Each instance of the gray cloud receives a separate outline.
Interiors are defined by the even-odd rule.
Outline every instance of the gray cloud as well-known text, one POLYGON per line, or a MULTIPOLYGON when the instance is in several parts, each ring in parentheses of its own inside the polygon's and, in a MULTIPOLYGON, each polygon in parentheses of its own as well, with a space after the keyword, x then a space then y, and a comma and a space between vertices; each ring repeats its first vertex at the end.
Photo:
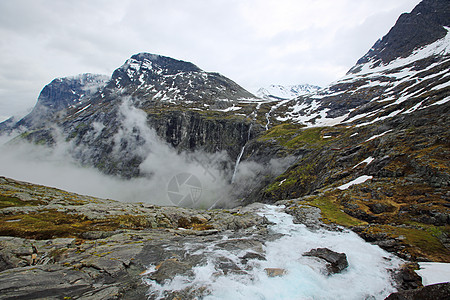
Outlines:
POLYGON ((219 0, 214 1, 196 0, 145 1, 141 0, 92 0, 68 1, 46 0, 0 0, 0 32, 2 39, 0 46, 0 117, 18 113, 33 105, 41 88, 54 78, 88 72, 109 74, 133 54, 140 52, 151 52, 189 61, 208 71, 217 71, 231 78, 250 90, 271 83, 291 84, 306 83, 325 85, 341 76, 394 24, 400 13, 410 11, 420 0, 337 0, 318 0, 313 2, 304 0, 255 1, 219 0))

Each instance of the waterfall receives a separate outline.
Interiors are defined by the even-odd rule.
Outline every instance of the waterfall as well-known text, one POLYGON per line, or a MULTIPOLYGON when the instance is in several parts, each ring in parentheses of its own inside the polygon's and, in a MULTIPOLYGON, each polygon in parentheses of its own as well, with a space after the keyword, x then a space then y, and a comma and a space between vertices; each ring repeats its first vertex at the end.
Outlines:
POLYGON ((235 180, 235 178, 238 168, 240 161, 245 150, 245 147, 247 143, 250 139, 252 126, 253 126, 253 123, 251 123, 249 127, 249 129, 247 135, 247 139, 243 147, 242 148, 240 153, 237 158, 233 174, 231 179, 231 183, 233 184, 235 180))
POLYGON ((241 150, 240 154, 239 154, 237 159, 236 162, 234 170, 231 181, 232 185, 234 183, 236 174, 237 172, 238 166, 240 162, 240 161, 245 149, 245 145, 244 145, 241 150))
POLYGON ((267 114, 266 112, 266 122, 267 120, 265 127, 266 132, 268 129, 268 127, 270 123, 270 118, 269 120, 271 112, 275 109, 274 108, 273 106, 267 114))

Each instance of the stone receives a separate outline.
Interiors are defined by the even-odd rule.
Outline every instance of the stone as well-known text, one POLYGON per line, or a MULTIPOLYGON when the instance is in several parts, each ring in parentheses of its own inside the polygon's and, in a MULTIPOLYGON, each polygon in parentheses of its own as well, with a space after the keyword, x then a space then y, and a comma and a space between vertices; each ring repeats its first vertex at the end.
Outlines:
POLYGON ((242 255, 241 260, 243 263, 247 263, 249 259, 250 260, 254 259, 259 260, 266 260, 266 258, 262 255, 257 253, 251 252, 247 252, 243 257, 242 255))
POLYGON ((286 207, 285 212, 293 216, 294 218, 294 223, 299 224, 303 224, 310 228, 317 229, 322 226, 322 222, 320 221, 321 215, 321 211, 319 208, 307 205, 303 205, 295 206, 286 207))
POLYGON ((266 268, 264 269, 266 273, 269 277, 277 277, 282 276, 286 274, 286 270, 281 268, 266 268))
POLYGON ((149 278, 155 281, 160 284, 167 280, 173 279, 177 275, 185 275, 189 274, 192 268, 189 264, 182 262, 175 258, 171 259, 168 259, 164 261, 159 263, 156 267, 156 271, 150 274, 149 278))
POLYGON ((331 250, 327 248, 317 248, 303 254, 303 256, 307 256, 316 257, 324 260, 328 262, 327 269, 330 275, 342 272, 342 271, 348 267, 348 263, 347 258, 345 253, 338 253, 331 250))

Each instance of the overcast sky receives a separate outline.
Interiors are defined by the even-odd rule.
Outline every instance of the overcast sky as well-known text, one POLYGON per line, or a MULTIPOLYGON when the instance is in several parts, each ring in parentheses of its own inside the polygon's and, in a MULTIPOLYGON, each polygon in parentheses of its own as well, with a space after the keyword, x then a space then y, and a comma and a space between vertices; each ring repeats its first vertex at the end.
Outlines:
POLYGON ((22 113, 33 106, 41 89, 54 78, 86 73, 97 73, 110 75, 132 55, 141 52, 149 52, 192 62, 204 70, 222 73, 254 93, 258 87, 270 84, 293 84, 308 83, 324 86, 344 75, 357 60, 369 50, 376 40, 387 33, 401 13, 411 11, 421 0, 164 0, 0 0, 0 120, 7 116, 22 113))

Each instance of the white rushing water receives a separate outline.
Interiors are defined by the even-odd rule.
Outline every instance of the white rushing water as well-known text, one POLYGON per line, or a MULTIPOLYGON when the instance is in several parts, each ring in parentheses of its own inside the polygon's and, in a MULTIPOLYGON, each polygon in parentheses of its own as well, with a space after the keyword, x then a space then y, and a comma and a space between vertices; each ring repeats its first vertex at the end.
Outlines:
MULTIPOLYGON (((233 250, 219 249, 212 244, 196 245, 185 245, 185 249, 190 249, 192 254, 200 254, 208 256, 208 262, 201 266, 194 267, 194 276, 189 278, 185 276, 177 276, 170 282, 160 285, 147 279, 152 296, 157 298, 165 292, 169 291, 182 290, 188 287, 206 287, 210 294, 202 299, 336 299, 383 299, 395 291, 389 270, 398 268, 402 261, 378 247, 365 242, 354 233, 348 230, 338 231, 317 230, 313 231, 300 224, 293 224, 291 215, 285 214, 282 207, 270 206, 265 206, 258 212, 276 224, 270 226, 274 232, 284 234, 280 239, 266 242, 263 250, 266 260, 250 260, 247 266, 241 264, 241 258, 247 251, 237 249, 233 250), (302 256, 302 254, 316 248, 328 248, 334 251, 346 253, 349 265, 341 274, 327 275, 324 269, 324 262, 316 258, 302 256), (225 256, 246 272, 223 275, 216 266, 219 260, 225 256), (264 270, 266 268, 280 268, 286 271, 284 275, 277 277, 269 277, 264 270)), ((150 266, 149 272, 155 270, 154 266, 150 266)), ((222 241, 227 240, 226 235, 222 241)))
MULTIPOLYGON (((246 144, 245 144, 242 148, 240 153, 237 158, 235 165, 235 166, 232 177, 231 181, 232 185, 235 181, 236 174, 238 170, 239 164, 243 154, 244 154, 246 144)), ((251 132, 253 124, 254 123, 250 124, 247 135, 247 141, 246 143, 249 141, 251 136, 251 132)))

